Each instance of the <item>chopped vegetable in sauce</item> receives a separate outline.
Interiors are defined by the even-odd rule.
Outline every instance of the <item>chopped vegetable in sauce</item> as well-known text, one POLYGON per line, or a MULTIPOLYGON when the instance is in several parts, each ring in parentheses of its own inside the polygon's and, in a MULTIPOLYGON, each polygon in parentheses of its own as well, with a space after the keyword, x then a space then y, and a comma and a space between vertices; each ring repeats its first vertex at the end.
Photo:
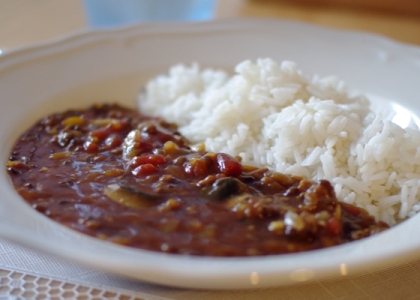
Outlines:
POLYGON ((219 256, 246 256, 290 253, 324 248, 360 239, 387 229, 388 225, 382 222, 377 222, 363 209, 337 201, 331 184, 324 180, 314 182, 298 177, 273 172, 268 169, 242 165, 239 158, 222 153, 205 152, 202 146, 193 151, 189 142, 178 133, 176 126, 159 119, 142 115, 136 111, 115 105, 96 105, 84 110, 75 110, 53 114, 42 119, 20 137, 12 149, 7 165, 7 169, 18 193, 37 211, 56 221, 82 233, 118 244, 149 250, 181 254, 219 256))

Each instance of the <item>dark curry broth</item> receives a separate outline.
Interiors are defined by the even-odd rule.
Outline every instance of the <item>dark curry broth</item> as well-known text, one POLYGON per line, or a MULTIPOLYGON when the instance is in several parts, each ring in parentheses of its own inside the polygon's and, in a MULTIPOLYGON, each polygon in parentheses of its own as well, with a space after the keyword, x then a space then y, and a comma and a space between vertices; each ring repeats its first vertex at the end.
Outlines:
POLYGON ((202 149, 192 150, 187 140, 180 135, 174 125, 116 105, 97 105, 85 110, 75 110, 53 114, 42 119, 20 137, 11 151, 7 168, 17 192, 37 211, 60 223, 80 232, 97 238, 132 247, 170 253, 218 256, 242 256, 290 253, 324 248, 363 238, 388 228, 384 222, 377 222, 362 209, 337 201, 331 184, 324 180, 314 182, 298 177, 281 174, 264 169, 241 165, 239 158, 220 153, 209 153, 202 149))

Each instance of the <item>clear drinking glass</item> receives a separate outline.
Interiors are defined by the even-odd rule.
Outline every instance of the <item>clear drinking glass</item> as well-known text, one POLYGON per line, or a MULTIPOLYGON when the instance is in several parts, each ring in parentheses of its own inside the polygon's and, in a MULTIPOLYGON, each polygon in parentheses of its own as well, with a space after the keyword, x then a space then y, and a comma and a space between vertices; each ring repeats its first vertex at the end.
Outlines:
POLYGON ((160 21, 202 21, 211 19, 213 17, 217 0, 84 0, 84 5, 87 19, 90 27, 95 28, 103 28, 128 25, 141 22, 160 21))

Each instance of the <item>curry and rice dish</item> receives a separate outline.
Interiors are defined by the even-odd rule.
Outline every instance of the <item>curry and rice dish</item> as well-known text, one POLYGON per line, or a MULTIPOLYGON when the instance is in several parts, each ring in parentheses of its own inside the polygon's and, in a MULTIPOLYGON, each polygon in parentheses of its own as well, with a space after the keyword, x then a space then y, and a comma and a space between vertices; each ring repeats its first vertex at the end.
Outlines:
POLYGON ((395 156, 388 158, 391 147, 379 149, 385 154, 387 161, 377 155, 373 162, 384 169, 374 172, 363 165, 370 140, 378 137, 366 128, 373 126, 381 134, 406 133, 400 146, 405 146, 404 155, 418 155, 410 143, 417 133, 394 127, 386 122, 385 126, 369 112, 364 98, 349 98, 340 82, 317 78, 307 82, 290 62, 279 65, 270 60, 260 60, 255 64, 246 61, 236 68, 237 74, 232 77, 218 71, 176 66, 167 75, 158 77, 149 83, 139 97, 140 112, 114 104, 98 104, 86 109, 65 111, 46 116, 21 135, 11 150, 7 170, 18 193, 37 211, 74 230, 106 241, 137 248, 177 254, 220 256, 248 256, 290 253, 324 248, 364 238, 380 232, 416 211, 419 205, 413 185, 417 164, 411 157, 412 171, 406 181, 402 180, 405 161, 395 156), (373 183, 367 185, 362 176, 368 176, 373 183), (291 143, 292 136, 299 145, 291 143), (299 129, 294 128, 299 121, 299 129))

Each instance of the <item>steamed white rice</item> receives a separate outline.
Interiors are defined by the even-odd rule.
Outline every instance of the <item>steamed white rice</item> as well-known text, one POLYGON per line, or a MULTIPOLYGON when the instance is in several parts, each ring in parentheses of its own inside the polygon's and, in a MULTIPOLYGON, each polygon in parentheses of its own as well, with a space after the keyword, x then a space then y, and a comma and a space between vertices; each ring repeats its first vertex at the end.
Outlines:
POLYGON ((245 61, 236 66, 234 76, 220 70, 202 69, 195 63, 191 66, 179 65, 173 66, 166 75, 159 76, 148 83, 144 91, 139 97, 139 106, 142 112, 163 118, 179 125, 180 132, 193 143, 205 142, 206 150, 241 156, 245 164, 264 166, 276 171, 301 176, 315 180, 326 179, 333 183, 338 199, 364 208, 378 220, 382 220, 392 225, 420 211, 420 131, 416 128, 403 128, 370 110, 367 98, 361 95, 351 96, 342 80, 335 77, 305 77, 293 62, 284 61, 279 64, 270 59, 260 59, 255 62, 245 61))

